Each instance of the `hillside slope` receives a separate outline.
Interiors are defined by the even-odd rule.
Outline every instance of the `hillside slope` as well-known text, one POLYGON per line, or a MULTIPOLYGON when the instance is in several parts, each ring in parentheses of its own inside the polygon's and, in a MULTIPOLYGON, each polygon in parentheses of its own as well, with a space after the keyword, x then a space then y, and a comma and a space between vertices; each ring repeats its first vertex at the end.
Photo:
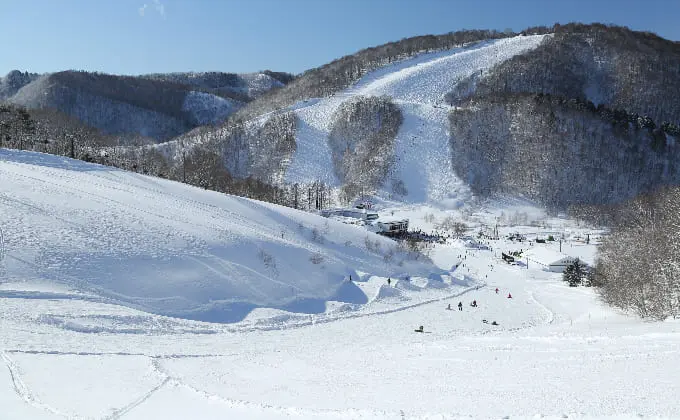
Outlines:
POLYGON ((474 80, 467 80, 458 87, 450 99, 453 103, 464 102, 470 92, 478 96, 513 93, 539 93, 591 101, 597 106, 601 104, 614 109, 620 109, 652 118, 659 125, 664 122, 680 124, 680 104, 675 93, 680 89, 680 80, 678 73, 680 66, 680 43, 664 39, 647 32, 632 31, 623 27, 598 24, 555 25, 554 34, 537 48, 523 55, 514 57, 474 80), (470 84, 475 85, 475 89, 465 92, 470 84))
POLYGON ((391 171, 390 182, 384 189, 389 194, 392 185, 402 182, 406 190, 402 197, 406 201, 421 202, 433 200, 440 201, 452 197, 463 201, 469 194, 469 189, 453 174, 447 137, 447 117, 448 107, 444 105, 444 95, 460 80, 476 72, 481 72, 515 55, 536 47, 544 39, 544 35, 518 37, 482 42, 472 46, 436 53, 426 54, 385 67, 368 74, 350 89, 325 99, 300 103, 293 107, 300 121, 297 136, 297 150, 286 175, 286 181, 303 183, 320 180, 334 186, 340 185, 332 171, 331 153, 327 140, 334 114, 342 103, 354 96, 389 96, 401 109, 404 121, 395 139, 395 164, 391 171))
MULTIPOLYGON (((292 83, 247 105, 228 125, 187 134, 165 152, 178 164, 185 151, 197 147, 206 155, 227 162, 243 150, 257 154, 257 143, 269 141, 258 133, 265 124, 277 126, 275 131, 295 137, 294 154, 273 154, 267 171, 248 161, 236 172, 224 165, 229 174, 240 179, 253 178, 286 190, 289 196, 297 197, 297 190, 316 191, 319 184, 331 191, 331 205, 370 195, 411 203, 435 202, 457 207, 474 195, 481 198, 502 194, 527 199, 556 210, 582 204, 612 204, 665 185, 675 185, 680 177, 680 168, 675 164, 680 127, 680 103, 675 95, 680 53, 677 44, 651 34, 614 26, 570 24, 524 31, 522 35, 465 43, 462 47, 435 52, 426 48, 416 49, 420 55, 368 60, 369 67, 349 64, 361 61, 358 54, 326 65, 327 77, 315 78, 312 70, 292 83), (272 125, 272 117, 293 111, 298 120, 292 133, 289 125, 272 125), (617 151, 614 160, 599 150, 617 151), (511 155, 503 153, 507 145, 513 146, 511 155), (318 84, 326 79, 328 90, 318 84), (272 103, 260 103, 271 95, 272 103)), ((297 201, 278 201, 293 206, 297 201)))
POLYGON ((525 197, 552 208, 564 208, 576 204, 613 204, 667 185, 677 185, 680 180, 680 169, 676 164, 680 150, 677 146, 680 135, 680 102, 675 92, 679 90, 680 45, 652 34, 615 26, 570 24, 554 26, 555 33, 534 49, 505 61, 484 74, 476 74, 458 83, 447 96, 447 102, 456 107, 450 114, 451 147, 456 174, 470 184, 475 192, 483 196, 501 193, 525 197))
POLYGON ((359 272, 397 277, 403 274, 428 276, 442 271, 424 260, 411 260, 407 254, 396 249, 395 242, 358 228, 287 208, 202 190, 177 183, 50 155, 0 149, 0 208, 3 243, 2 278, 4 282, 47 283, 49 290, 68 290, 81 298, 115 303, 159 314, 218 322, 239 321, 256 307, 270 307, 310 313, 325 312, 326 301, 337 300, 355 304, 366 303, 368 299, 355 284, 346 282, 350 275, 359 278, 359 272), (366 249, 366 240, 371 240, 371 252, 366 249))

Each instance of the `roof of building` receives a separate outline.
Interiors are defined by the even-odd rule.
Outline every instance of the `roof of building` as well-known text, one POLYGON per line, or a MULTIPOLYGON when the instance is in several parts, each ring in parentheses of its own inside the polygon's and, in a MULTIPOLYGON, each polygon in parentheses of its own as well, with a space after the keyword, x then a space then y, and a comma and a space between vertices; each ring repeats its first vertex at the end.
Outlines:
POLYGON ((534 247, 524 252, 523 256, 544 265, 549 265, 560 262, 566 259, 574 259, 566 254, 544 247, 534 247))
POLYGON ((404 218, 400 218, 392 216, 380 216, 377 222, 382 223, 408 223, 409 220, 404 218))

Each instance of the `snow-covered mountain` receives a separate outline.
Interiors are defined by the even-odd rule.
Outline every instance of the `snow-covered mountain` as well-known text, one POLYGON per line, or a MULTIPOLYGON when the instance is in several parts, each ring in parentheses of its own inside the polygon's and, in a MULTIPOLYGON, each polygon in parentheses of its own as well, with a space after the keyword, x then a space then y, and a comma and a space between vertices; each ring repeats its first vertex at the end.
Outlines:
POLYGON ((219 123, 250 101, 271 89, 283 86, 282 82, 268 74, 258 73, 240 75, 228 73, 194 73, 160 74, 141 76, 120 76, 97 73, 69 71, 40 75, 34 75, 15 71, 0 80, 0 99, 30 108, 54 108, 108 134, 138 135, 161 141, 180 135, 198 126, 219 123))
POLYGON ((245 103, 260 96, 269 90, 282 87, 294 77, 284 73, 265 71, 263 72, 235 74, 237 73, 206 72, 166 73, 151 74, 139 76, 149 79, 188 85, 201 90, 221 95, 245 103))
MULTIPOLYGON (((286 175, 286 181, 304 183, 320 180, 334 186, 340 185, 332 170, 331 155, 327 140, 335 114, 340 105, 354 96, 388 96, 401 109, 404 119, 395 140, 394 163, 390 176, 392 183, 402 181, 406 190, 403 200, 416 202, 439 201, 448 199, 465 200, 469 195, 469 189, 454 173, 451 165, 447 117, 449 108, 445 103, 444 97, 457 82, 475 73, 482 72, 509 58, 538 46, 546 35, 533 35, 482 42, 472 46, 437 53, 423 54, 414 58, 381 68, 364 76, 350 89, 321 100, 299 103, 293 107, 300 121, 296 139, 297 149, 286 175)), ((385 189, 389 191, 390 182, 385 189)))
MULTIPOLYGON (((246 154, 257 155, 260 141, 266 142, 270 137, 258 140, 257 131, 271 122, 274 115, 292 112, 298 119, 295 130, 295 152, 291 155, 269 154, 271 166, 264 181, 277 180, 279 184, 305 184, 320 182, 337 189, 344 186, 338 175, 339 169, 334 161, 330 136, 335 122, 344 118, 354 118, 339 115, 342 105, 363 98, 386 97, 398 107, 403 119, 390 149, 382 155, 370 156, 366 161, 389 161, 387 168, 388 175, 378 190, 386 196, 410 202, 440 201, 455 206, 469 198, 471 190, 454 173, 451 163, 447 118, 450 107, 446 105, 445 96, 458 82, 488 69, 516 55, 537 47, 547 35, 529 35, 478 42, 463 47, 432 53, 427 53, 386 65, 365 75, 349 88, 325 98, 311 98, 245 122, 237 129, 228 125, 213 129, 187 133, 182 138, 183 147, 206 147, 222 155, 225 162, 229 162, 244 147, 249 149, 246 154), (246 131, 255 139, 244 146, 240 140, 246 131)), ((237 177, 258 176, 252 158, 253 163, 243 162, 246 167, 237 172, 227 163, 227 170, 237 177)), ((381 119, 376 115, 365 118, 381 119)), ((342 135, 352 137, 351 132, 342 135)))
MULTIPOLYGON (((269 171, 263 171, 260 160, 245 161, 236 173, 226 164, 227 172, 238 178, 251 177, 280 186, 305 185, 322 182, 346 199, 373 194, 396 200, 416 203, 435 202, 457 207, 471 196, 506 194, 527 198, 551 208, 562 209, 572 205, 616 203, 664 185, 680 183, 680 168, 676 164, 680 151, 676 146, 680 133, 677 116, 678 102, 673 89, 677 80, 672 72, 680 65, 680 52, 676 43, 648 34, 614 26, 570 24, 523 34, 465 43, 460 47, 441 50, 422 48, 417 55, 403 46, 393 46, 393 50, 406 49, 403 57, 385 52, 371 58, 344 58, 302 75, 291 84, 242 109, 231 124, 182 136, 182 148, 197 146, 222 157, 225 162, 241 152, 255 157, 260 143, 269 141, 257 133, 266 124, 271 125, 273 115, 293 112, 297 118, 294 153, 271 154, 269 171), (617 149, 614 159, 601 151, 617 149), (242 145, 243 131, 244 126, 250 140, 242 145), (293 105, 291 98, 304 98, 293 105), (324 79, 330 86, 322 90, 324 79)), ((292 136, 283 125, 277 132, 292 136)))

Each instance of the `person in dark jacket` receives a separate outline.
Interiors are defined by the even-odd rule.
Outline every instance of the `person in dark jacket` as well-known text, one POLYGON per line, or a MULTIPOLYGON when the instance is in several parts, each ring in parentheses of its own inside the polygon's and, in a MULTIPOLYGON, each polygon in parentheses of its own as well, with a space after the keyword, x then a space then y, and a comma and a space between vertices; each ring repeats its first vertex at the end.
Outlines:
POLYGON ((458 307, 460 312, 461 311, 462 311, 463 306, 462 302, 459 302, 458 307))

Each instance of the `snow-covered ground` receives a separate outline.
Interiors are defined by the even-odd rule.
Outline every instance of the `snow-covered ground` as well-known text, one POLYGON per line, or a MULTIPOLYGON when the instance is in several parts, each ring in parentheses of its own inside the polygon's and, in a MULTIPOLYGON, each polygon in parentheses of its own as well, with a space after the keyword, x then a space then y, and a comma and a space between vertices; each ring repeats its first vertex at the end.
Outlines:
MULTIPOLYGON (((323 314, 330 306, 342 303, 352 306, 367 303, 370 298, 359 287, 348 281, 350 277, 377 275, 387 277, 421 276, 442 282, 449 274, 426 261, 414 259, 396 249, 394 242, 356 227, 292 209, 199 189, 182 184, 55 156, 0 149, 0 227, 3 233, 2 289, 30 287, 42 297, 69 296, 94 302, 118 304, 158 314, 205 321, 228 322, 239 321, 259 308, 285 309, 301 314, 323 314), (369 240, 372 251, 365 249, 369 240)), ((90 329, 88 322, 49 316, 43 320, 65 328, 90 329)))
POLYGON ((487 71, 495 65, 538 46, 546 35, 533 35, 481 42, 471 46, 440 52, 420 55, 368 73, 352 87, 329 98, 301 102, 292 107, 300 119, 297 136, 297 148, 285 177, 286 182, 312 182, 320 180, 330 185, 337 185, 338 181, 332 171, 331 154, 327 141, 334 113, 342 103, 355 95, 376 96, 389 95, 401 109, 405 119, 396 138, 396 164, 392 177, 403 181, 408 192, 406 200, 413 203, 436 202, 441 204, 444 200, 453 199, 453 204, 468 201, 471 194, 468 187, 454 174, 452 169, 447 117, 449 109, 444 100, 444 95, 452 90, 457 83, 477 72, 487 71))
MULTIPOLYGON (((366 231, 288 209, 217 194, 158 179, 46 155, 0 150, 0 224, 3 238, 0 287, 0 419, 379 419, 680 417, 680 322, 643 322, 603 306, 592 289, 567 287, 557 274, 502 262, 498 253, 526 246, 506 240, 488 241, 489 250, 471 250, 455 239, 435 247, 431 255, 433 263, 407 261, 401 266, 365 249, 366 231), (222 303, 234 295, 253 305, 222 324, 187 319, 225 318, 222 303), (279 276, 256 257, 260 248, 275 259, 279 276), (323 269, 308 260, 319 253, 324 259, 323 269), (314 226, 323 234, 323 241, 311 240, 314 226), (281 283, 298 294, 277 291, 281 283), (413 331, 422 324, 425 333, 413 331)), ((591 231, 568 220, 548 217, 529 205, 516 203, 464 213, 421 206, 384 208, 425 231, 434 231, 449 214, 468 223, 470 236, 499 224, 500 235, 517 232, 537 236, 555 232, 572 239, 591 231)), ((597 246, 569 239, 562 244, 563 252, 591 262, 597 246)), ((391 241, 371 235, 386 250, 391 241)))

